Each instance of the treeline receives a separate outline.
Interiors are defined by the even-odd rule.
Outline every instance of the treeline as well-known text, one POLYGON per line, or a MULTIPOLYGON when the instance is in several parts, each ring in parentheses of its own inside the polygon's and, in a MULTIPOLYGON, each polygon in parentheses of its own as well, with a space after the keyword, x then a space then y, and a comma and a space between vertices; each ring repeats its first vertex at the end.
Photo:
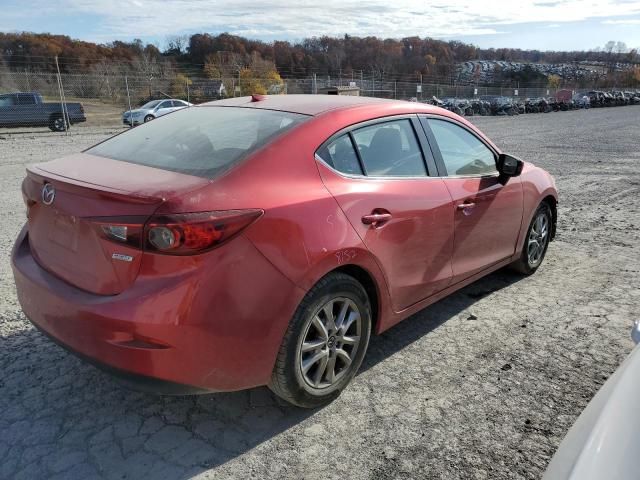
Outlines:
POLYGON ((221 73, 238 72, 257 62, 271 62, 282 77, 306 77, 312 74, 323 75, 343 75, 406 76, 410 75, 443 78, 453 75, 457 63, 477 59, 527 62, 558 63, 581 61, 618 62, 639 62, 637 51, 624 52, 621 43, 610 42, 608 47, 595 51, 562 52, 513 49, 481 49, 475 46, 457 41, 443 41, 430 38, 410 37, 399 39, 382 39, 375 37, 357 37, 348 35, 338 38, 324 36, 309 38, 297 43, 285 41, 263 42, 228 34, 212 35, 205 33, 169 38, 163 51, 155 45, 136 40, 130 42, 116 41, 103 45, 72 39, 68 36, 30 33, 0 33, 0 65, 13 70, 52 71, 56 69, 54 57, 58 57, 61 70, 67 73, 100 72, 118 67, 144 72, 167 68, 196 75, 212 71, 221 73))

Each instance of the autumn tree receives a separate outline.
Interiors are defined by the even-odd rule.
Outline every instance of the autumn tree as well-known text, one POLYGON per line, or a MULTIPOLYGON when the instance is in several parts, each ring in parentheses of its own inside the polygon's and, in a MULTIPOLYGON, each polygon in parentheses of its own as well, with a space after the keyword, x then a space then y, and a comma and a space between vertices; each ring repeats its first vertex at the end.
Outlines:
POLYGON ((210 54, 206 57, 203 69, 205 76, 210 79, 222 79, 222 73, 221 66, 218 64, 219 60, 217 55, 210 54))
POLYGON ((178 73, 174 78, 170 86, 170 94, 174 97, 187 97, 187 92, 188 86, 192 84, 192 80, 182 73, 178 73))
POLYGON ((557 75, 548 75, 548 87, 551 89, 556 89, 560 88, 561 82, 561 77, 557 75))
POLYGON ((241 94, 248 95, 253 94, 282 93, 283 82, 273 62, 262 59, 258 54, 254 53, 248 66, 242 69, 239 73, 241 94))

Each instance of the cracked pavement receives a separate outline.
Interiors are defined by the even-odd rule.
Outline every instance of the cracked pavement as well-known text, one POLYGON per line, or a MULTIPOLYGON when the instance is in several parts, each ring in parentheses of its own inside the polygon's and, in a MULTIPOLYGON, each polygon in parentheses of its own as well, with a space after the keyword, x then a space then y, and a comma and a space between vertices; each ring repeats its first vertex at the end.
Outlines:
POLYGON ((58 347, 31 326, 18 307, 9 261, 9 251, 25 219, 20 187, 25 165, 82 150, 109 134, 77 129, 69 136, 54 134, 0 134, 0 449, 0 479, 66 478, 76 479, 305 478, 539 479, 564 434, 590 399, 633 347, 628 333, 639 303, 640 161, 640 107, 624 107, 520 116, 470 118, 503 149, 546 168, 555 176, 560 194, 558 233, 539 272, 526 279, 508 271, 494 273, 373 338, 360 373, 337 401, 322 409, 309 412, 282 404, 265 387, 243 392, 187 397, 164 397, 124 390, 115 380, 58 347))

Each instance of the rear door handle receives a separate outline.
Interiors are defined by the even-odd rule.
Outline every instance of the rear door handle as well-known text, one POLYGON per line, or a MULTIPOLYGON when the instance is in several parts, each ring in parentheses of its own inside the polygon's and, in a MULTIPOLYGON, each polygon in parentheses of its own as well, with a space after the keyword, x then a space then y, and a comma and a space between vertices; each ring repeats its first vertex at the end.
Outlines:
POLYGON ((476 204, 473 202, 466 202, 464 203, 456 205, 458 210, 463 210, 468 208, 472 208, 475 207, 476 204))
POLYGON ((362 216, 362 223, 366 225, 370 225, 374 227, 377 227, 389 221, 393 216, 389 213, 374 213, 362 216))

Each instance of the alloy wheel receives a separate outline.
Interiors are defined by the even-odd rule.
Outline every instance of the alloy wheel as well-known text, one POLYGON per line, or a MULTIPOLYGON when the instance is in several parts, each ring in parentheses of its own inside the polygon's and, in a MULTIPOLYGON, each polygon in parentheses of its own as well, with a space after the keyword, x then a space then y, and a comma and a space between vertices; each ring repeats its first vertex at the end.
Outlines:
POLYGON ((540 211, 537 215, 533 223, 529 233, 527 245, 527 257, 529 265, 532 268, 536 267, 541 263, 549 238, 549 218, 546 211, 540 211))
POLYGON ((344 297, 336 297, 323 304, 307 322, 299 349, 296 368, 298 368, 307 387, 313 391, 329 389, 342 379, 352 368, 353 361, 360 345, 362 322, 361 314, 357 306, 351 299, 344 297))

